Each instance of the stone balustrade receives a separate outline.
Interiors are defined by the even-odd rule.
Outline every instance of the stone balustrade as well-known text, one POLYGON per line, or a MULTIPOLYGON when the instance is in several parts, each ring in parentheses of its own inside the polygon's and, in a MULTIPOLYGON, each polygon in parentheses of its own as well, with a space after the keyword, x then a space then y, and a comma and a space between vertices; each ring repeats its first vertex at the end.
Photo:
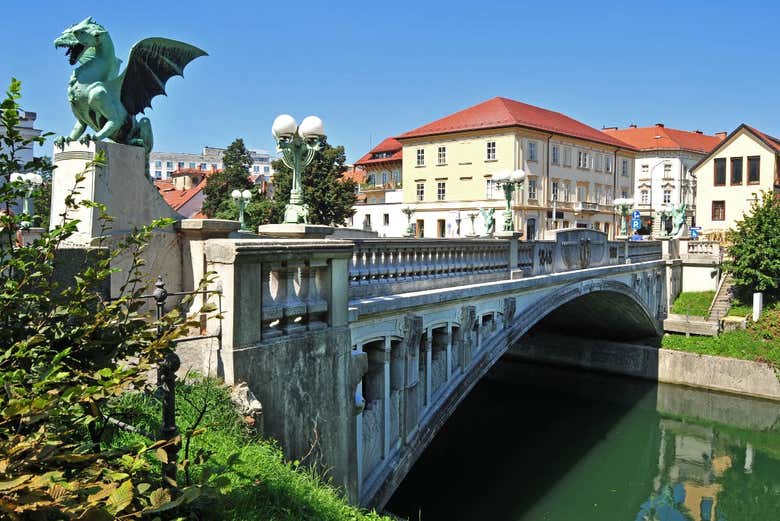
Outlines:
POLYGON ((721 247, 719 241, 700 241, 688 240, 686 249, 685 251, 688 256, 710 256, 719 257, 721 253, 721 247))
POLYGON ((662 245, 660 241, 628 241, 628 256, 631 262, 635 263, 662 259, 662 245))
POLYGON ((347 241, 323 240, 286 240, 217 239, 208 241, 205 253, 208 269, 215 272, 224 292, 225 329, 232 329, 225 337, 234 339, 232 348, 249 346, 275 337, 346 324, 347 263, 352 251, 352 243, 347 241))
POLYGON ((504 278, 509 269, 510 241, 494 239, 364 239, 353 241, 355 245, 349 267, 350 293, 351 297, 367 297, 399 292, 431 289, 461 284, 484 282, 504 278))

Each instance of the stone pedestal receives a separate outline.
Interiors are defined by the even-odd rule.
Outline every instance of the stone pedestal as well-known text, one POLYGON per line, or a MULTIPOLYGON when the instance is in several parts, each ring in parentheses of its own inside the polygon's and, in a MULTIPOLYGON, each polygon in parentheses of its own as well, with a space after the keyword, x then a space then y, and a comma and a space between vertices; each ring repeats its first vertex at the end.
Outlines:
MULTIPOLYGON (((54 151, 54 171, 52 183, 51 227, 61 224, 66 210, 65 200, 71 193, 76 202, 90 201, 102 204, 113 221, 109 223, 101 222, 99 209, 82 206, 67 211, 66 220, 78 219, 77 230, 66 242, 69 247, 85 247, 98 246, 114 247, 134 229, 150 224, 154 219, 171 218, 179 221, 182 217, 166 204, 146 173, 146 156, 143 148, 106 142, 86 144, 72 143, 54 151), (101 165, 94 168, 88 167, 98 154, 106 156, 101 165), (77 182, 78 175, 84 175, 84 179, 77 182)), ((143 255, 146 264, 143 269, 150 285, 158 275, 162 276, 169 291, 180 291, 182 286, 181 249, 179 238, 171 225, 154 232, 143 255)), ((122 271, 112 274, 111 293, 115 297, 126 279, 131 260, 130 252, 123 252, 113 264, 122 271)))
POLYGON ((258 227, 258 234, 264 237, 300 239, 322 239, 334 233, 334 228, 330 226, 307 224, 294 224, 286 223, 284 224, 274 224, 262 225, 258 227))

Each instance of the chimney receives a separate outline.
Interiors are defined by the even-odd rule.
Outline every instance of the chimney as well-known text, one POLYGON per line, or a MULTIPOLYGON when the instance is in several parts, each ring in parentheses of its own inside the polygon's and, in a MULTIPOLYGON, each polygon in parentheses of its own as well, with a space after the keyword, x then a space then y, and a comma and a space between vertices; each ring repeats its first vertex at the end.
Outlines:
POLYGON ((603 125, 602 130, 616 130, 619 128, 616 126, 612 126, 608 127, 604 126, 603 125))
POLYGON ((700 134, 703 134, 703 131, 702 131, 698 129, 694 131, 694 133, 702 135, 700 134))
POLYGON ((723 131, 719 132, 717 132, 716 131, 715 136, 723 140, 727 137, 727 132, 723 131))
POLYGON ((657 127, 664 128, 664 124, 662 123, 656 123, 655 126, 657 127))
POLYGON ((637 128, 637 125, 634 123, 633 123, 629 125, 629 128, 637 128))

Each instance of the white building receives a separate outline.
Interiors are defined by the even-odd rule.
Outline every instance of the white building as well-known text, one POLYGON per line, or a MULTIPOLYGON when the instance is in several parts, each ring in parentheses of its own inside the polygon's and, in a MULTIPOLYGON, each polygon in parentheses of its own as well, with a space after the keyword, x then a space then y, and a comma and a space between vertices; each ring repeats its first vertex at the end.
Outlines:
POLYGON ((407 227, 407 216, 402 212, 403 204, 403 193, 402 189, 383 191, 383 200, 377 200, 368 198, 365 203, 354 205, 355 213, 351 218, 350 227, 377 232, 379 237, 404 237, 407 227))
POLYGON ((687 223, 693 224, 696 208, 696 179, 691 174, 691 169, 726 137, 724 132, 713 136, 704 134, 700 131, 688 131, 666 128, 662 122, 650 127, 638 127, 634 125, 624 129, 615 127, 602 129, 606 133, 640 150, 635 159, 635 177, 634 194, 635 206, 641 213, 643 227, 639 233, 660 235, 662 226, 671 231, 671 221, 662 222, 655 217, 670 204, 678 207, 683 204, 687 204, 687 223))
MULTIPOLYGON (((149 168, 150 175, 157 180, 171 178, 174 172, 185 169, 207 171, 214 171, 223 169, 223 155, 226 149, 213 147, 204 147, 200 154, 184 153, 151 152, 149 168)), ((271 181, 274 174, 273 168, 271 163, 273 159, 269 152, 264 150, 249 150, 253 160, 253 163, 248 174, 255 176, 256 183, 271 181)))
MULTIPOLYGON (((18 129, 21 134, 23 139, 29 139, 35 137, 40 136, 41 131, 33 127, 38 115, 34 112, 24 111, 20 111, 20 121, 18 129)), ((23 170, 25 164, 32 160, 34 156, 34 152, 33 145, 27 148, 17 149, 15 156, 23 170)), ((8 150, 0 143, 0 153, 8 153, 8 150)), ((0 134, 4 135, 5 127, 0 126, 0 134)))

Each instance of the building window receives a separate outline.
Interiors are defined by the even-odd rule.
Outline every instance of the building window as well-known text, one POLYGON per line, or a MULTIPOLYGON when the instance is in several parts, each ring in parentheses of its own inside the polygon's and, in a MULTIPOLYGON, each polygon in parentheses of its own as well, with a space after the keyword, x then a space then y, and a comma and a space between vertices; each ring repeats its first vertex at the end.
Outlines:
POLYGON ((444 146, 440 146, 438 147, 437 156, 437 164, 440 165, 445 165, 446 163, 446 147, 444 146))
POLYGON ((612 171, 612 164, 613 158, 607 154, 605 164, 605 168, 606 172, 611 173, 612 171))
POLYGON ((375 187, 376 186, 375 177, 375 173, 371 173, 366 175, 366 184, 371 187, 375 187))
POLYGON ((625 199, 626 198, 628 198, 628 191, 624 189, 623 189, 621 193, 621 197, 625 199))
POLYGON ((731 185, 741 185, 743 178, 743 157, 732 157, 731 160, 731 185))
POLYGON ((180 169, 184 168, 185 164, 184 162, 178 162, 177 164, 177 168, 180 169))
POLYGON ((268 166, 264 166, 263 168, 263 172, 266 173, 270 173, 270 167, 268 166))
POLYGON ((166 168, 168 169, 172 169, 173 167, 173 162, 171 161, 167 161, 166 164, 166 168))
POLYGON ((569 202, 571 199, 571 192, 572 194, 570 181, 565 181, 564 184, 564 201, 569 202))
POLYGON ((571 158, 571 148, 569 147, 564 147, 563 152, 563 165, 569 167, 572 165, 571 158))
POLYGON ((211 169, 214 171, 218 170, 217 169, 217 164, 211 164, 211 169))
POLYGON ((640 204, 645 205, 649 204, 649 191, 647 190, 641 190, 640 195, 640 204))
POLYGON ((155 173, 155 178, 159 180, 160 179, 162 178, 162 172, 160 170, 156 170, 155 173))
POLYGON ((389 226, 390 222, 390 216, 388 213, 384 213, 383 216, 383 225, 385 226, 389 226))
POLYGON ((553 202, 558 200, 559 192, 559 184, 557 181, 553 181, 552 184, 552 198, 553 202))
POLYGON ((748 166, 748 184, 758 184, 760 181, 760 156, 751 156, 747 158, 748 166))
POLYGON ((162 167, 162 161, 158 160, 156 161, 155 162, 155 168, 157 169, 161 169, 162 167))
POLYGON ((567 220, 564 220, 563 223, 563 228, 569 228, 570 224, 571 223, 567 220))
POLYGON ((595 157, 595 170, 598 171, 602 171, 603 159, 603 155, 601 154, 596 154, 595 157))
POLYGON ((577 189, 577 201, 581 202, 585 202, 586 201, 587 193, 586 188, 583 186, 578 186, 577 189))
POLYGON ((424 183, 417 183, 416 186, 416 195, 417 201, 423 201, 424 199, 424 183))
POLYGON ((621 176, 627 177, 629 174, 629 169, 628 160, 626 159, 622 159, 621 164, 621 176))
POLYGON ((666 204, 670 204, 671 202, 671 190, 667 190, 669 189, 663 191, 663 203, 666 204))
POLYGON ((560 163, 560 147, 557 145, 553 145, 552 148, 551 156, 552 164, 559 165, 560 163))
POLYGON ((725 221, 725 201, 712 201, 712 216, 711 221, 725 221))
POLYGON ((531 161, 538 161, 537 152, 537 143, 534 141, 529 141, 528 144, 528 160, 531 161))
POLYGON ((496 142, 494 141, 488 141, 486 144, 486 160, 495 160, 496 158, 496 142))
POLYGON ((200 170, 204 170, 203 171, 207 170, 207 164, 205 163, 201 163, 200 166, 200 170))
POLYGON ((528 198, 532 200, 536 200, 537 198, 537 180, 535 179, 529 179, 528 184, 528 198))
POLYGON ((646 177, 649 173, 649 165, 647 164, 642 164, 641 167, 641 173, 643 177, 646 177))
POLYGON ((672 167, 671 163, 666 162, 665 164, 664 162, 664 178, 667 179, 671 178, 671 171, 672 167))
POLYGON ((578 151, 578 162, 577 164, 578 168, 587 169, 588 167, 589 160, 589 156, 587 152, 582 151, 578 151))
POLYGON ((196 163, 194 162, 190 162, 189 164, 189 168, 194 169, 196 168, 196 163))
POLYGON ((255 173, 259 173, 260 171, 260 169, 258 165, 253 165, 253 172, 255 173))
POLYGON ((166 177, 171 177, 173 173, 173 171, 169 170, 167 171, 166 172, 166 177))
POLYGON ((714 186, 724 186, 726 183, 726 158, 718 158, 714 160, 714 186))
POLYGON ((387 185, 388 183, 388 173, 386 172, 382 172, 382 185, 383 187, 387 185))
POLYGON ((486 181, 485 188, 485 198, 489 200, 494 198, 493 197, 493 191, 494 183, 491 179, 487 179, 486 181))
POLYGON ((446 184, 447 183, 439 181, 441 182, 437 182, 437 200, 442 201, 445 199, 446 195, 446 184))
POLYGON ((418 148, 416 152, 416 165, 419 166, 424 166, 425 162, 425 153, 424 149, 420 148, 418 148))

